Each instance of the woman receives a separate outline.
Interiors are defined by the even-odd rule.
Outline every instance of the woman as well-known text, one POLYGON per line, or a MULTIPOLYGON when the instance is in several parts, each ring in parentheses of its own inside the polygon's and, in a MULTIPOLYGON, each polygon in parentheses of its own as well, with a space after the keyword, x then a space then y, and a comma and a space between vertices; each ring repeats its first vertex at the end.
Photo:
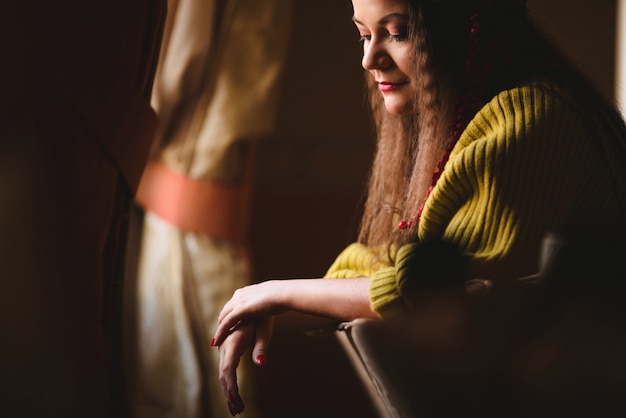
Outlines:
POLYGON ((544 233, 577 228, 583 221, 586 228, 624 228, 626 208, 626 129, 619 115, 528 21, 523 0, 353 0, 354 20, 363 44, 363 68, 367 71, 373 111, 378 130, 378 144, 359 239, 340 254, 324 279, 269 281, 238 290, 222 310, 213 345, 219 346, 221 356, 220 379, 232 413, 236 414, 244 408, 236 384, 236 367, 243 352, 252 346, 254 363, 263 366, 274 315, 289 311, 342 320, 364 317, 393 317, 409 311, 423 289, 473 282, 490 286, 514 281, 537 273, 539 250, 544 233), (461 254, 464 263, 440 264, 426 253, 435 242, 446 242, 461 254))

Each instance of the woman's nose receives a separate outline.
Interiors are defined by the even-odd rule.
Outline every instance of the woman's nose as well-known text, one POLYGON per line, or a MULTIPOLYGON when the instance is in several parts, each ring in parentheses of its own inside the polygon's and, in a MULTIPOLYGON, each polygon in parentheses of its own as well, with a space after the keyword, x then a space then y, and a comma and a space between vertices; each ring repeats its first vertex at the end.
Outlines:
POLYGON ((390 57, 385 49, 377 42, 369 41, 364 45, 362 62, 362 66, 365 70, 382 69, 389 67, 391 61, 390 57))

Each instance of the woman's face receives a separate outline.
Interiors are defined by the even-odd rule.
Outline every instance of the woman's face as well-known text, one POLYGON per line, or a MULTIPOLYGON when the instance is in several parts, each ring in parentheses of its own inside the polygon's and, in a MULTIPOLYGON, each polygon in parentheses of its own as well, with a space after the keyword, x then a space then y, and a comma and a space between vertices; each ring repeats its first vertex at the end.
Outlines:
POLYGON ((363 45, 363 55, 362 64, 363 68, 371 73, 384 99, 385 106, 388 112, 395 114, 409 114, 415 111, 415 100, 417 88, 417 83, 412 73, 410 64, 411 44, 407 39, 409 18, 409 6, 407 0, 352 0, 354 14, 353 20, 360 34, 363 45))

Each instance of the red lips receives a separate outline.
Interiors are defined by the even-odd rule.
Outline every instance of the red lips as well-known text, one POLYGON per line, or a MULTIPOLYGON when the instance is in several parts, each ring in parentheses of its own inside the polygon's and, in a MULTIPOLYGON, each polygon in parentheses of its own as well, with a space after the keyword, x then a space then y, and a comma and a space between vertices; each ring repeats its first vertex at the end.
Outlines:
POLYGON ((381 81, 377 81, 378 87, 381 92, 387 92, 392 91, 406 84, 407 83, 396 83, 381 81))

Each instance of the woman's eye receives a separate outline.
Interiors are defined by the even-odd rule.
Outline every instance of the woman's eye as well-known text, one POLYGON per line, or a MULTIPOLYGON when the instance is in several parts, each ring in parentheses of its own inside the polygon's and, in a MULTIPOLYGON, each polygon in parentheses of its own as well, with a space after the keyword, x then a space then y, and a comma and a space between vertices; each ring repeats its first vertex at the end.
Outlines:
POLYGON ((365 43, 363 42, 367 41, 371 40, 371 35, 363 35, 359 38, 359 42, 361 43, 365 43))
POLYGON ((408 40, 407 39, 407 35, 403 33, 401 34, 396 34, 398 35, 392 34, 390 34, 389 37, 391 42, 395 42, 408 40))

